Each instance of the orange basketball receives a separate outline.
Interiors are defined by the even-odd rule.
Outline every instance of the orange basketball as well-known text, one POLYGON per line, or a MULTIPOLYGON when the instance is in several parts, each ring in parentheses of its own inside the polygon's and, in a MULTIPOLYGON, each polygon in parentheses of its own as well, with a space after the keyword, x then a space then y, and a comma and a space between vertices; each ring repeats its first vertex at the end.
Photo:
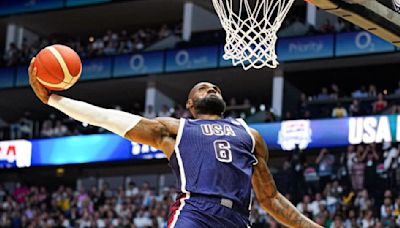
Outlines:
POLYGON ((72 49, 66 46, 57 44, 56 45, 52 45, 42 49, 37 55, 34 64, 37 69, 37 78, 39 82, 47 88, 51 90, 65 90, 69 88, 75 84, 79 78, 82 70, 82 66, 80 58, 76 52, 72 49))

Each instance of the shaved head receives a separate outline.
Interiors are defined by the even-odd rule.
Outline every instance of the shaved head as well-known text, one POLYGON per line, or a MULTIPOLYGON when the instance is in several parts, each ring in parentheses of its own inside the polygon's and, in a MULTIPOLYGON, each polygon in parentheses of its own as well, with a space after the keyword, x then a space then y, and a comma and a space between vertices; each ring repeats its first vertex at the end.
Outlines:
POLYGON ((220 88, 212 83, 206 82, 200 82, 193 86, 189 93, 188 98, 186 105, 186 107, 192 114, 195 119, 198 114, 215 115, 221 116, 225 110, 226 105, 222 97, 220 88))
POLYGON ((221 92, 220 89, 215 85, 211 83, 207 82, 200 82, 198 83, 192 87, 192 88, 189 93, 188 99, 194 98, 193 97, 193 96, 195 93, 201 86, 206 85, 213 87, 217 87, 217 88, 219 91, 220 92, 221 92))

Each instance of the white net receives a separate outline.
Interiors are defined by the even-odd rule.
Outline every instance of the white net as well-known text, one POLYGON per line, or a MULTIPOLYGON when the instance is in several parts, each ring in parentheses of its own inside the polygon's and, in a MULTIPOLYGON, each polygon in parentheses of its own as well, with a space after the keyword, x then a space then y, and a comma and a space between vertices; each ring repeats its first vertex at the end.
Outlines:
POLYGON ((214 7, 218 15, 222 25, 226 32, 226 43, 224 47, 225 52, 223 56, 225 60, 231 59, 234 66, 241 64, 245 70, 252 68, 259 69, 266 66, 272 68, 276 68, 278 64, 275 48, 277 37, 276 33, 280 27, 282 22, 293 3, 295 0, 213 0, 214 7))

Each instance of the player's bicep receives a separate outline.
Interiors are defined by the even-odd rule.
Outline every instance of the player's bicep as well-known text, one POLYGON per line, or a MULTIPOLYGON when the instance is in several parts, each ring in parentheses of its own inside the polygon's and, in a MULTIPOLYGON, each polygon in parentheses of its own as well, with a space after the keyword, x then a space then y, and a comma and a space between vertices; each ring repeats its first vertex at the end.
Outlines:
POLYGON ((253 188, 256 194, 256 196, 259 201, 263 201, 275 196, 277 192, 276 186, 272 174, 267 166, 268 154, 268 150, 266 145, 263 139, 258 132, 252 132, 255 137, 256 144, 255 149, 255 155, 258 161, 257 165, 254 166, 254 170, 252 178, 252 182, 253 188))
POLYGON ((267 200, 270 198, 274 197, 277 193, 277 191, 275 183, 272 174, 271 174, 269 169, 266 164, 266 161, 261 159, 262 158, 258 158, 258 163, 254 168, 254 170, 252 178, 252 182, 253 188, 256 194, 257 199, 260 201, 267 200))
POLYGON ((131 129, 125 134, 125 138, 129 139, 130 140, 141 144, 145 144, 149 145, 158 149, 162 149, 161 147, 164 137, 168 137, 169 133, 167 127, 159 121, 152 119, 142 118, 136 126, 135 126, 131 129))

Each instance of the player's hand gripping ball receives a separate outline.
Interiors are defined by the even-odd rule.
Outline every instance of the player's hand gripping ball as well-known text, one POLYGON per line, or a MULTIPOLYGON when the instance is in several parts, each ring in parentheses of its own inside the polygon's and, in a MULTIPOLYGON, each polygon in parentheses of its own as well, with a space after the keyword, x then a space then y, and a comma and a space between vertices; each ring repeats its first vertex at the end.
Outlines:
POLYGON ((37 55, 34 64, 37 70, 37 78, 39 82, 49 90, 65 90, 71 87, 77 82, 80 77, 82 70, 82 64, 80 58, 76 52, 69 47, 59 44, 55 44, 42 49, 37 55))

